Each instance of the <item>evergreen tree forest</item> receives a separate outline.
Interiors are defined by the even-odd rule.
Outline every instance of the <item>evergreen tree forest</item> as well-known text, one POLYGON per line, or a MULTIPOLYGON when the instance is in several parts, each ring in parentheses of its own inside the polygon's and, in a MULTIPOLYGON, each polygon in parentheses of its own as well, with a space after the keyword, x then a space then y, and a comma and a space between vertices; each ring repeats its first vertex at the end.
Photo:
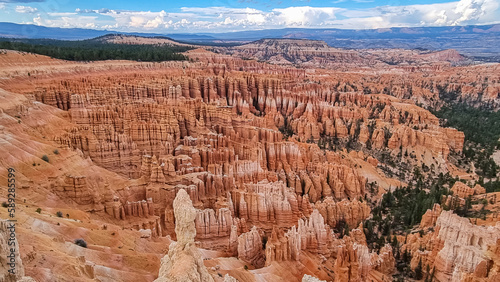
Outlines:
POLYGON ((495 162, 492 157, 493 152, 500 149, 500 111, 497 112, 486 109, 477 108, 461 103, 449 103, 448 105, 433 113, 443 121, 443 126, 452 127, 464 132, 465 136, 465 141, 463 153, 458 159, 458 165, 468 165, 473 161, 476 172, 480 177, 479 184, 485 187, 488 192, 500 191, 500 182, 498 179, 500 168, 495 162))
POLYGON ((122 60, 149 61, 154 62, 176 60, 187 60, 188 58, 180 53, 191 49, 190 47, 167 45, 165 44, 161 45, 117 44, 107 43, 94 39, 78 41, 51 40, 47 39, 18 39, 0 38, 0 49, 6 49, 32 53, 49 56, 54 58, 73 61, 122 60))

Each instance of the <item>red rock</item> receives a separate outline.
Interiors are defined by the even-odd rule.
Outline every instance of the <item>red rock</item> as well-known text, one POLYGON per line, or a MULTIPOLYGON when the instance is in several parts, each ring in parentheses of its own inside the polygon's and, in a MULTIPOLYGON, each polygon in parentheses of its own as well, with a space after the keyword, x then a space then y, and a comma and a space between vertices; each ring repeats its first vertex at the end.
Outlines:
POLYGON ((238 238, 238 258, 242 260, 246 261, 258 267, 262 267, 264 263, 264 259, 262 251, 263 250, 262 245, 262 239, 260 234, 255 225, 249 232, 241 234, 238 238))

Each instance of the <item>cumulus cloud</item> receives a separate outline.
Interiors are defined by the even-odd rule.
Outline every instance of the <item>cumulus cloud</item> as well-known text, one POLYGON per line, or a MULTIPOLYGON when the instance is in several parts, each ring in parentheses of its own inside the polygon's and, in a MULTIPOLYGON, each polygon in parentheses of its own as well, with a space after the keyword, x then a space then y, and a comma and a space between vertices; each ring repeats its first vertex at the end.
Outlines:
POLYGON ((335 13, 343 9, 331 7, 324 8, 310 7, 306 6, 304 7, 291 7, 283 9, 275 9, 272 11, 276 14, 276 19, 280 24, 288 26, 321 26, 327 24, 336 18, 335 13))
POLYGON ((120 26, 126 26, 137 29, 141 28, 149 30, 163 28, 169 28, 175 30, 189 29, 197 31, 202 30, 206 31, 215 29, 222 28, 228 31, 232 30, 272 28, 287 27, 303 27, 324 26, 336 18, 335 13, 343 9, 330 7, 324 8, 320 8, 304 6, 305 7, 293 7, 282 9, 274 9, 268 12, 250 8, 204 7, 206 8, 190 7, 181 8, 181 13, 166 13, 165 11, 155 12, 116 11, 112 10, 102 14, 113 17, 120 26))
MULTIPOLYGON (((493 11, 498 11, 499 6, 499 2, 495 0, 463 0, 458 3, 453 11, 455 14, 461 16, 453 22, 453 25, 459 25, 463 23, 466 23, 479 20, 484 17, 486 18, 489 17, 493 20, 494 15, 493 11)), ((500 16, 497 12, 495 16, 500 16)), ((496 17, 497 21, 500 18, 496 17)))
MULTIPOLYGON (((500 23, 500 13, 498 0, 462 0, 453 2, 429 4, 393 6, 388 5, 364 9, 350 9, 334 7, 318 7, 302 6, 261 10, 253 8, 211 7, 184 7, 178 12, 154 11, 134 11, 103 9, 92 10, 88 9, 77 9, 73 12, 67 13, 43 13, 34 18, 33 22, 41 25, 69 27, 89 27, 122 31, 183 32, 223 32, 243 30, 293 27, 314 28, 347 28, 358 29, 400 27, 437 26, 479 24, 500 23)), ((36 13, 36 9, 26 6, 19 6, 19 12, 36 13)), ((371 1, 369 0, 344 0, 348 1, 371 1)))
POLYGON ((196 8, 189 8, 185 7, 181 9, 182 11, 192 13, 196 15, 201 15, 203 19, 215 19, 209 26, 257 26, 265 24, 267 22, 271 23, 272 21, 271 14, 266 12, 251 8, 234 8, 218 7, 196 8))
POLYGON ((400 27, 406 26, 410 27, 421 26, 446 26, 476 24, 488 24, 498 22, 500 15, 499 5, 497 0, 463 0, 456 2, 441 3, 422 5, 390 6, 381 6, 369 9, 359 10, 346 10, 341 13, 348 19, 336 22, 346 28, 356 28, 353 24, 360 23, 359 28, 369 28, 400 27), (374 23, 366 22, 366 18, 382 18, 384 21, 378 21, 374 23))
POLYGON ((43 17, 39 15, 33 19, 33 23, 37 25, 51 27, 74 28, 85 28, 94 29, 99 27, 95 22, 97 17, 93 16, 76 16, 71 17, 67 16, 58 17, 51 19, 41 18, 43 17))
POLYGON ((28 6, 24 6, 20 5, 22 6, 16 6, 15 11, 18 13, 28 13, 32 14, 37 12, 38 10, 39 9, 28 6))

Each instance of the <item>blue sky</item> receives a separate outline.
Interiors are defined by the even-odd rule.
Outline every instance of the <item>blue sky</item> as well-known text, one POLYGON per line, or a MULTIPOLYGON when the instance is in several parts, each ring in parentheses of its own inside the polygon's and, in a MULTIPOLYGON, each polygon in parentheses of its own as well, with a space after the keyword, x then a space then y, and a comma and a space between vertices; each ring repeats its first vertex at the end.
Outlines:
POLYGON ((500 0, 466 0, 452 1, 410 0, 406 1, 388 0, 333 0, 329 1, 301 0, 279 0, 263 1, 259 0, 171 1, 144 0, 140 1, 118 1, 94 0, 80 1, 58 0, 0 0, 0 21, 33 24, 52 27, 71 27, 160 33, 195 32, 221 32, 293 27, 308 28, 351 28, 358 29, 373 28, 485 24, 500 23, 500 0))

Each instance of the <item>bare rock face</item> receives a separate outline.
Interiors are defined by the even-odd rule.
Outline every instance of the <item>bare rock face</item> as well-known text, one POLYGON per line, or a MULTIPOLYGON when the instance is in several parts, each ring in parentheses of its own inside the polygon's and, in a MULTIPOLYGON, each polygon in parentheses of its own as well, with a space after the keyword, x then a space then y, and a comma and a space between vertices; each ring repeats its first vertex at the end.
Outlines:
POLYGON ((266 244, 266 266, 271 264, 274 261, 288 261, 299 260, 300 253, 301 249, 301 238, 298 231, 296 229, 294 225, 293 227, 283 234, 283 232, 275 228, 274 227, 271 235, 266 244))
POLYGON ((254 265, 258 267, 262 267, 264 263, 264 259, 262 251, 262 238, 257 228, 254 226, 249 232, 241 234, 238 238, 238 258, 245 261, 249 262, 254 265))
POLYGON ((347 50, 328 46, 326 42, 317 40, 287 38, 285 39, 263 39, 239 46, 224 49, 227 53, 239 56, 243 58, 252 58, 260 60, 265 60, 274 64, 297 64, 309 67, 326 67, 330 68, 349 67, 356 67, 362 65, 384 65, 390 62, 392 64, 407 64, 412 61, 425 62, 458 62, 465 61, 466 58, 453 49, 427 53, 422 51, 414 50, 405 50, 399 49, 397 55, 390 56, 387 52, 381 52, 378 50, 365 50, 363 53, 355 50, 347 50))
POLYGON ((361 228, 351 230, 350 235, 336 241, 335 248, 336 257, 334 267, 335 277, 335 281, 370 281, 374 272, 381 276, 379 281, 387 281, 391 276, 395 269, 395 259, 393 255, 391 246, 387 244, 380 249, 380 252, 370 251, 366 244, 366 239, 361 228))
POLYGON ((238 282, 238 280, 231 276, 227 274, 224 276, 224 280, 222 281, 227 282, 238 282))
POLYGON ((20 246, 16 238, 11 239, 10 225, 7 221, 1 220, 0 223, 0 281, 9 282, 21 281, 28 282, 32 282, 36 281, 33 278, 24 276, 25 272, 21 258, 19 252, 19 248, 20 246), (10 273, 11 265, 10 267, 10 263, 15 264, 14 270, 14 274, 10 273), (10 259, 11 251, 10 253, 11 248, 15 248, 14 256, 10 259))
POLYGON ((380 253, 378 255, 374 253, 372 253, 372 267, 376 269, 378 271, 385 274, 391 274, 394 272, 396 263, 395 264, 395 259, 393 255, 392 247, 388 244, 385 245, 385 246, 380 249, 380 253))
POLYGON ((473 274, 467 274, 463 280, 468 282, 471 281, 500 281, 500 238, 495 245, 488 248, 488 252, 486 254, 489 259, 490 259, 488 263, 482 262, 477 266, 473 274))
POLYGON ((199 251, 194 245, 194 239, 196 235, 195 221, 196 215, 196 211, 189 196, 185 190, 181 189, 177 194, 173 204, 176 223, 175 230, 178 241, 170 244, 168 254, 162 258, 159 276, 155 281, 159 282, 174 281, 184 282, 199 281, 214 281, 203 264, 203 260, 199 251))
POLYGON ((197 214, 195 222, 197 238, 201 239, 205 238, 226 237, 230 235, 231 231, 231 225, 233 221, 230 210, 226 208, 220 208, 216 212, 212 209, 197 210, 197 214))
POLYGON ((240 217, 255 223, 259 222, 263 223, 268 222, 272 222, 280 226, 290 226, 296 222, 300 213, 298 200, 296 195, 293 190, 288 187, 282 182, 270 183, 267 180, 256 184, 247 184, 244 191, 235 191, 234 209, 236 213, 240 217))
POLYGON ((340 246, 338 250, 337 257, 335 264, 334 270, 335 274, 335 281, 361 281, 360 266, 358 255, 358 249, 354 248, 351 240, 348 240, 345 245, 340 246))
POLYGON ((445 244, 437 255, 435 263, 436 271, 436 276, 440 281, 444 281, 448 279, 456 280, 460 279, 463 273, 472 273, 483 263, 488 263, 488 259, 485 254, 489 246, 494 246, 500 237, 500 225, 488 227, 476 226, 470 223, 468 219, 460 217, 450 211, 443 211, 439 217, 435 225, 439 228, 438 238, 445 244))
POLYGON ((474 189, 474 194, 477 195, 485 194, 486 193, 486 189, 480 185, 478 184, 476 184, 473 189, 474 189))
POLYGON ((194 242, 194 239, 196 235, 196 230, 194 222, 196 217, 196 211, 189 196, 185 190, 181 189, 178 193, 173 203, 175 220, 175 230, 177 237, 177 243, 182 245, 186 245, 194 242))
POLYGON ((94 203, 94 196, 91 189, 87 185, 86 177, 82 176, 65 175, 63 179, 59 179, 56 183, 51 183, 51 187, 56 193, 62 197, 72 199, 77 203, 83 205, 89 205, 94 203))
POLYGON ((457 181, 450 190, 454 193, 453 194, 461 198, 466 198, 473 195, 475 191, 474 189, 459 181, 457 181))
POLYGON ((436 221, 435 226, 435 232, 426 234, 422 237, 416 233, 408 237, 405 248, 411 251, 412 255, 411 267, 415 268, 421 260, 423 266, 429 265, 430 269, 435 268, 435 277, 437 281, 477 281, 467 279, 486 277, 491 274, 490 278, 494 276, 498 268, 494 259, 498 241, 500 240, 500 224, 493 226, 480 226, 472 224, 469 219, 458 216, 451 211, 442 211, 436 221))
POLYGON ((318 202, 315 206, 323 217, 328 225, 333 228, 341 221, 345 222, 349 227, 355 227, 369 216, 370 212, 370 208, 365 202, 361 202, 355 199, 354 201, 349 201, 345 199, 339 202, 335 202, 331 197, 326 197, 323 202, 318 202))
POLYGON ((420 224, 420 228, 424 228, 431 227, 435 225, 437 220, 442 211, 442 209, 440 205, 436 203, 433 207, 432 210, 428 209, 424 215, 422 217, 420 224))
POLYGON ((238 252, 238 233, 237 229, 238 229, 236 225, 232 225, 231 228, 231 232, 229 237, 229 241, 227 251, 230 255, 237 256, 238 252))
POLYGON ((314 253, 318 253, 324 255, 330 255, 331 253, 333 238, 333 232, 330 228, 329 225, 325 224, 324 219, 318 210, 314 209, 312 213, 309 218, 299 219, 298 226, 298 231, 301 237, 301 250, 307 250, 314 253))
POLYGON ((305 274, 302 279, 302 282, 326 282, 323 280, 321 280, 313 276, 305 274))

